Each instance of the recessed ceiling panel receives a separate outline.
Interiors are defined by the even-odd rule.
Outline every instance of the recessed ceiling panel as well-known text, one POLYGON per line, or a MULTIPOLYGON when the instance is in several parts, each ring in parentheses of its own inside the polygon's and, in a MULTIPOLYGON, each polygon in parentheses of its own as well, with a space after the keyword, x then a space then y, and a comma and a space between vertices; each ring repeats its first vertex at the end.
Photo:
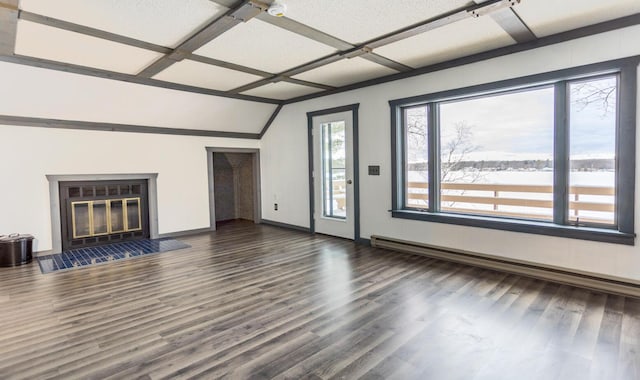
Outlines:
POLYGON ((351 43, 358 43, 367 41, 380 36, 468 5, 470 0, 404 0, 400 1, 386 0, 369 0, 365 1, 343 0, 296 0, 287 2, 287 17, 291 18, 351 43))
POLYGON ((617 18, 633 14, 640 13, 640 0, 617 0, 613 1, 591 0, 538 0, 534 1, 523 1, 514 8, 518 14, 523 20, 538 37, 542 37, 617 18))
POLYGON ((321 91, 321 89, 285 82, 279 82, 275 83, 271 83, 242 93, 244 94, 275 99, 288 99, 313 93, 321 91))
POLYGON ((257 19, 253 19, 246 23, 239 24, 195 52, 197 54, 254 68, 273 73, 277 73, 332 53, 335 49, 312 40, 271 25, 257 19))
POLYGON ((0 114, 8 115, 112 123, 174 128, 255 133, 259 133, 277 105, 186 92, 86 76, 8 63, 0 62, 0 81, 3 91, 12 96, 4 96, 0 104, 0 114))
POLYGON ((375 52, 389 58, 413 67, 420 67, 505 46, 516 43, 511 37, 488 16, 477 18, 470 18, 388 45, 375 49, 375 52))
POLYGON ((20 19, 18 26, 15 52, 17 54, 58 61, 130 74, 136 74, 142 69, 160 57, 161 54, 105 40, 26 21, 20 19))
POLYGON ((77 0, 20 0, 21 9, 70 22, 95 28, 153 43, 173 48, 205 23, 223 14, 227 9, 207 0, 77 0))
POLYGON ((344 59, 328 65, 322 66, 316 69, 302 73, 294 77, 294 78, 338 87, 374 78, 397 73, 397 71, 369 61, 359 57, 349 59, 344 59))
POLYGON ((262 77, 238 71, 189 60, 184 60, 174 64, 160 73, 154 76, 154 79, 213 89, 225 91, 262 79, 262 77))

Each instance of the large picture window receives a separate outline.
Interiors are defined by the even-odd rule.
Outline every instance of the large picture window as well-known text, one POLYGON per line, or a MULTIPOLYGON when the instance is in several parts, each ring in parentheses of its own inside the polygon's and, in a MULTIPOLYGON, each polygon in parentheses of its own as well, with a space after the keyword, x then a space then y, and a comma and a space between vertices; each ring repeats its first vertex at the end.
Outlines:
POLYGON ((393 216, 397 217, 628 244, 634 244, 635 111, 637 58, 592 65, 468 88, 391 101, 393 140, 393 216))

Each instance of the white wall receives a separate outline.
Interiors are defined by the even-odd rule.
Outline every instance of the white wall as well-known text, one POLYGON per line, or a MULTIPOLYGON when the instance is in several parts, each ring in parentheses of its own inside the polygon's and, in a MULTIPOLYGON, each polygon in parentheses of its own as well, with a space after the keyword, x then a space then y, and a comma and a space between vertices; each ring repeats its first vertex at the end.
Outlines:
POLYGON ((214 138, 187 136, 102 132, 7 126, 0 124, 0 233, 16 232, 32 234, 36 237, 34 251, 51 250, 51 234, 49 192, 46 174, 108 174, 131 173, 157 173, 159 230, 159 234, 209 227, 209 209, 207 159, 205 147, 231 147, 256 148, 260 145, 258 140, 214 138))
MULTIPOLYGON (((624 29, 429 74, 289 105, 283 109, 262 140, 262 178, 263 218, 284 223, 309 227, 307 140, 307 112, 360 102, 360 172, 361 236, 367 238, 375 234, 459 249, 512 258, 640 282, 640 248, 627 246, 511 232, 391 218, 389 211, 391 207, 391 157, 389 100, 523 76, 640 54, 640 45, 636 42, 640 34, 640 25, 624 29), (366 167, 375 164, 381 166, 381 176, 366 176, 366 167), (275 201, 279 204, 279 211, 272 210, 275 201)), ((636 202, 636 226, 640 224, 640 202, 636 202)))
POLYGON ((5 115, 142 125, 156 127, 180 128, 251 133, 259 133, 267 120, 275 109, 276 105, 213 96, 142 85, 3 62, 0 62, 0 81, 2 88, 0 95, 0 114, 5 115))

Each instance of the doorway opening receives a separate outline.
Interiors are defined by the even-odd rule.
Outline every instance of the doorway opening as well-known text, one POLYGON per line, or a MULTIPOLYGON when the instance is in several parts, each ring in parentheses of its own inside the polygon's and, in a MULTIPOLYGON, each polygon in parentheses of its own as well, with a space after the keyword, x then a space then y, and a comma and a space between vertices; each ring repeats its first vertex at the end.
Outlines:
POLYGON ((211 229, 215 230, 217 225, 234 220, 245 220, 260 223, 261 216, 260 205, 259 156, 259 150, 253 149, 207 148, 209 159, 209 173, 211 229))

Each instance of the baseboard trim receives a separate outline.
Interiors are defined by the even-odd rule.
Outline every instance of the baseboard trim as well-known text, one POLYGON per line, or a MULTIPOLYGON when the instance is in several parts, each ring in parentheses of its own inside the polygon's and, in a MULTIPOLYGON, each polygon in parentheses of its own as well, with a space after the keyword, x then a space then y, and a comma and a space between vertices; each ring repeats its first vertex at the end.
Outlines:
POLYGON ((272 226, 290 229, 305 232, 310 233, 310 228, 301 226, 284 223, 274 221, 266 219, 261 219, 260 223, 272 226))
POLYGON ((203 228, 190 230, 186 230, 173 232, 160 234, 157 236, 160 238, 175 237, 179 237, 192 235, 211 232, 216 230, 209 227, 208 227, 203 228))
POLYGON ((36 251, 35 250, 32 254, 34 258, 40 257, 42 256, 46 256, 54 254, 53 250, 51 248, 50 250, 36 251))
POLYGON ((594 290, 640 298, 640 283, 582 272, 575 272, 544 265, 517 260, 511 260, 499 257, 479 253, 452 249, 420 243, 391 238, 382 236, 372 235, 371 240, 371 246, 413 254, 480 267, 505 272, 526 276, 558 283, 566 284, 594 290))

